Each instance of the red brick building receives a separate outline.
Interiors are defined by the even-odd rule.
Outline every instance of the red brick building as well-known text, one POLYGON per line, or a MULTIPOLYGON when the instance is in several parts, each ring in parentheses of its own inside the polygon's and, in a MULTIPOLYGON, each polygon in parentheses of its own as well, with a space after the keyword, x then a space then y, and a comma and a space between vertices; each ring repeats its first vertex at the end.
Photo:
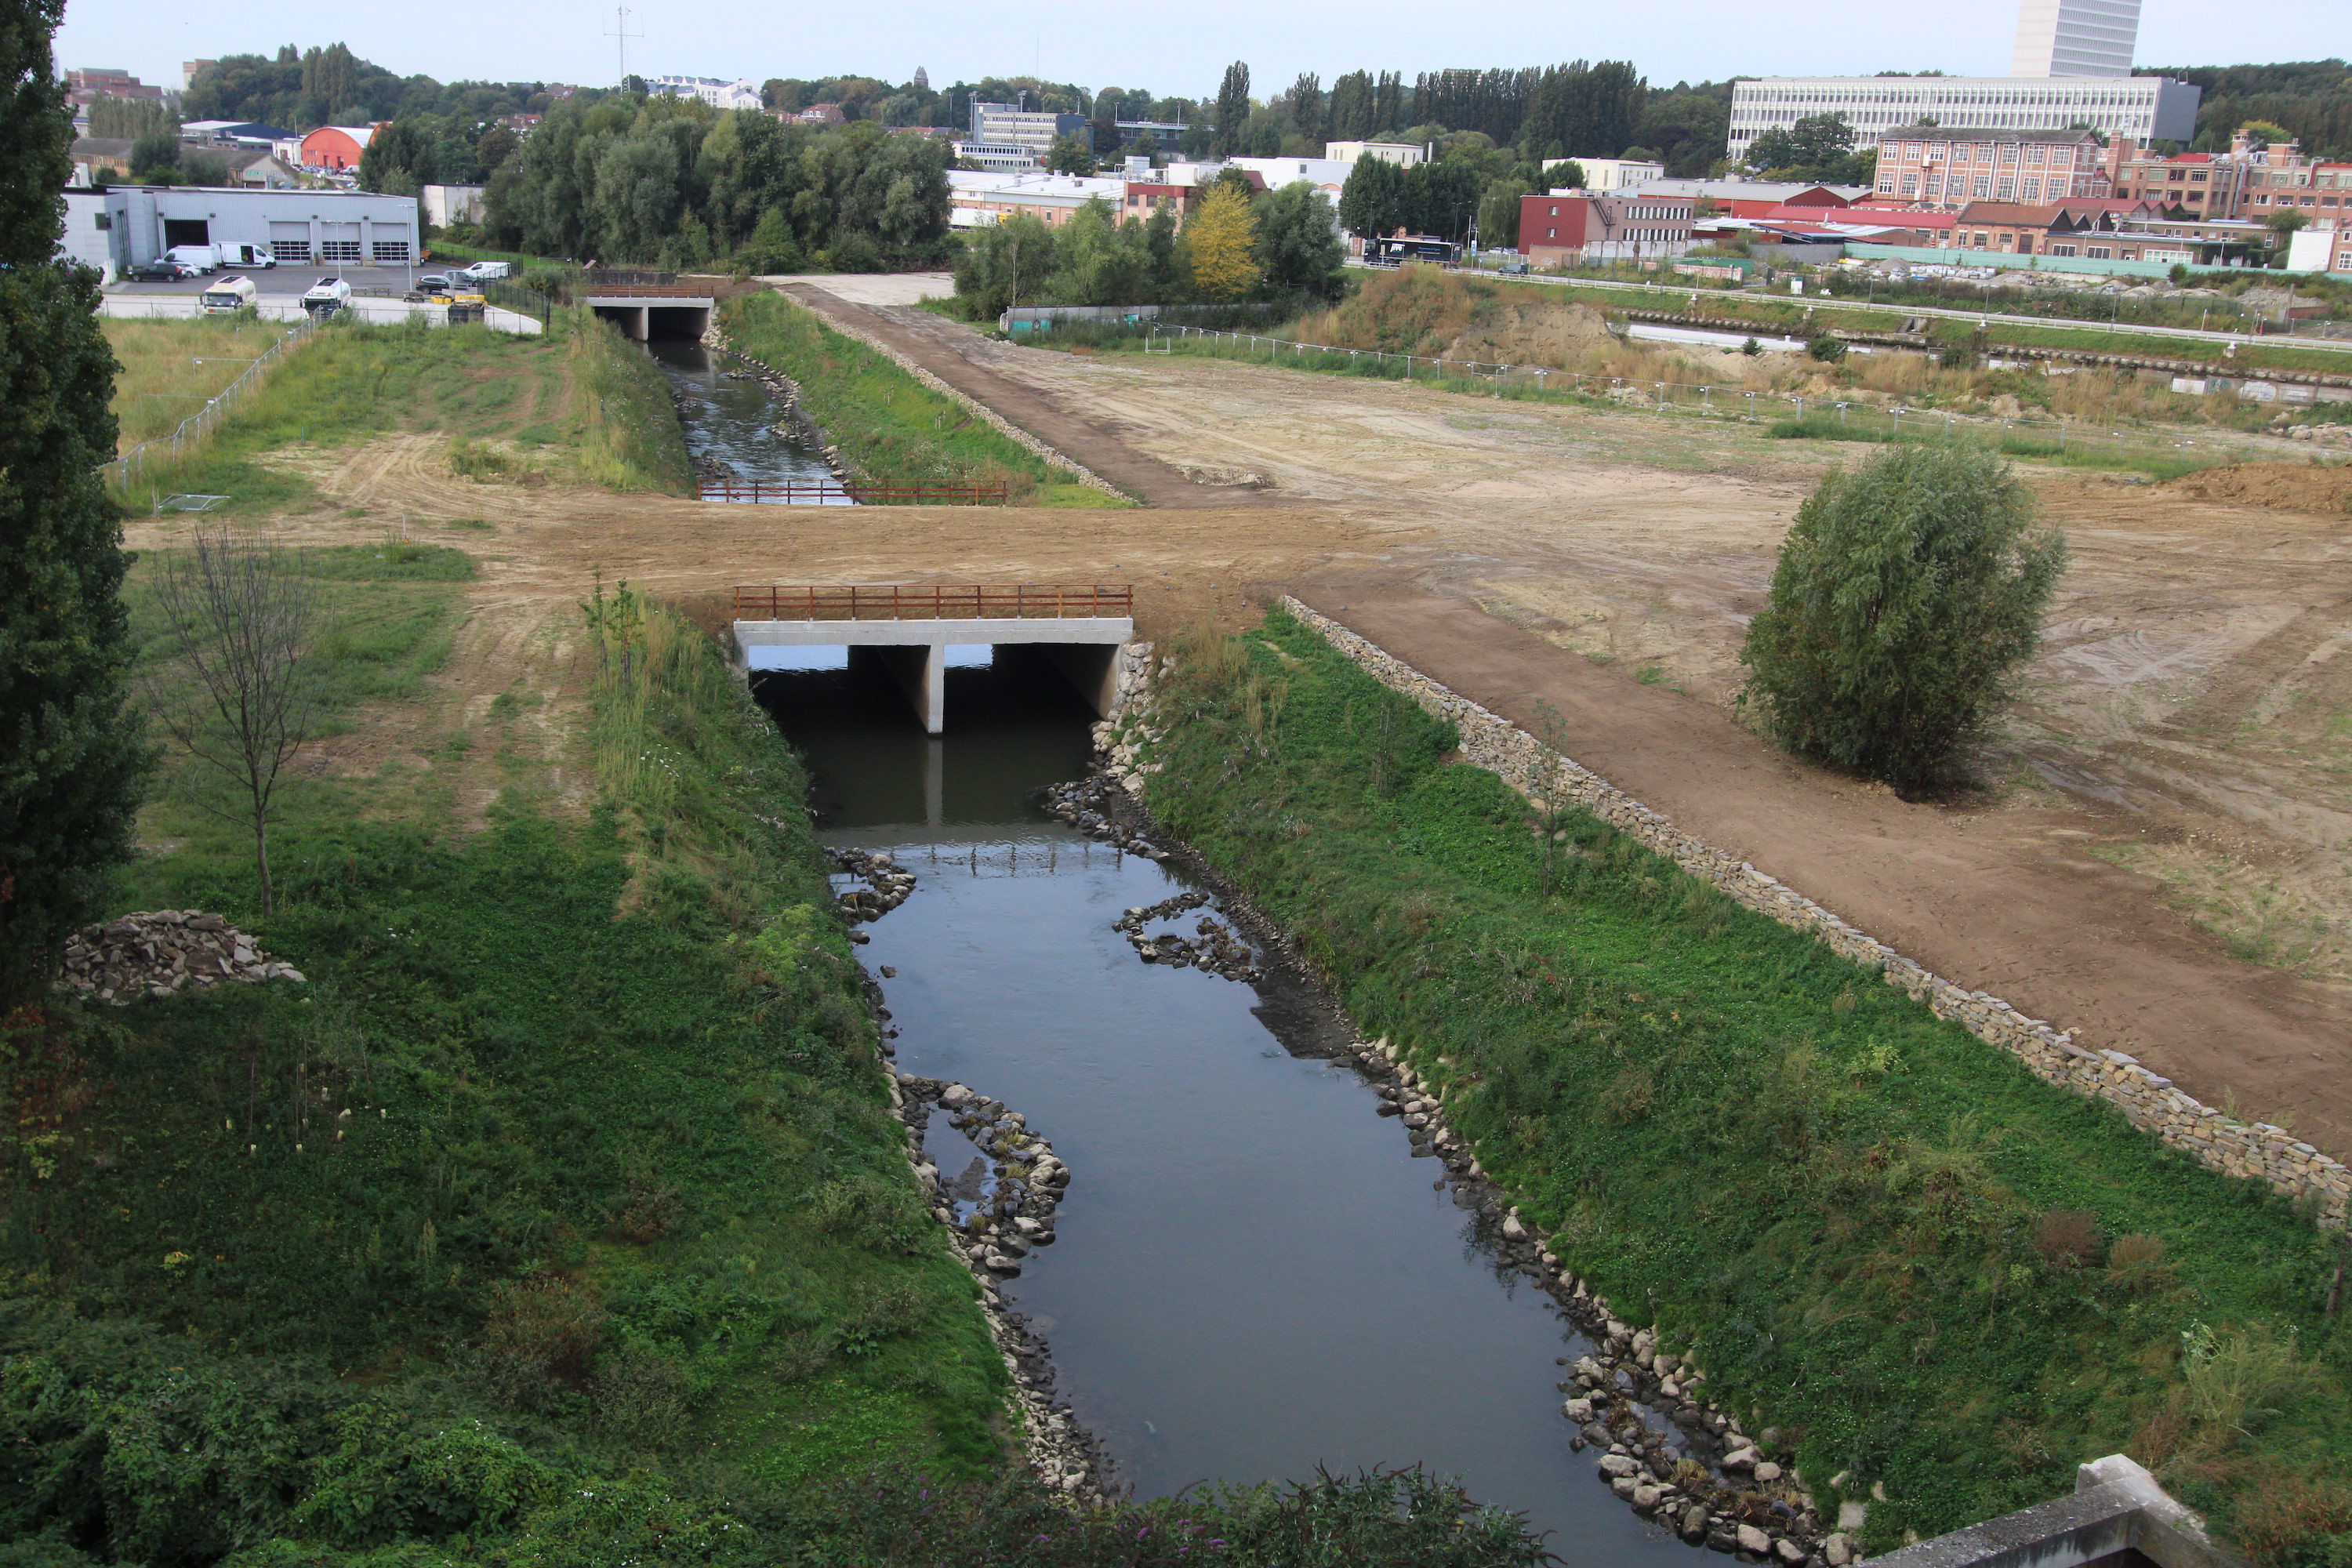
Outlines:
POLYGON ((1881 134, 1874 201, 1893 200, 1927 211, 1957 211, 1972 202, 1988 200, 2028 204, 2106 197, 2111 188, 2105 149, 2093 132, 1951 128, 1921 124, 1893 129, 1881 134))
POLYGON ((1681 255, 1689 248, 1696 203, 1691 197, 1609 195, 1576 191, 1522 197, 1518 247, 1536 266, 1558 266, 1572 261, 1596 261, 1681 255))

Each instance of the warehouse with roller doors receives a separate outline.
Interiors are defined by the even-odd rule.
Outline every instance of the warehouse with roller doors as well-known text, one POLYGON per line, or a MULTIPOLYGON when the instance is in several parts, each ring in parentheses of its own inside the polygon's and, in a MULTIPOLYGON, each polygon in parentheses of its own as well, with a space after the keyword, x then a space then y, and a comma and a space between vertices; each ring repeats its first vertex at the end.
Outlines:
POLYGON ((86 202, 103 211, 102 226, 116 274, 182 245, 240 245, 265 247, 281 263, 367 268, 408 266, 420 259, 417 201, 410 196, 324 190, 257 190, 121 185, 102 191, 69 193, 69 205, 86 202))

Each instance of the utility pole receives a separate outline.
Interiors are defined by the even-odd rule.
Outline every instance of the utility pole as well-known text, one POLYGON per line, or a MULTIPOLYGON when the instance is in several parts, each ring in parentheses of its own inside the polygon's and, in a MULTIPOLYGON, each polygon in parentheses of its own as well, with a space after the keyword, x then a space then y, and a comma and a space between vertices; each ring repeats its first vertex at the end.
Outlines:
POLYGON ((631 11, 625 5, 616 5, 616 28, 606 36, 616 38, 618 71, 616 88, 625 87, 628 75, 625 65, 625 46, 627 39, 633 37, 643 37, 643 33, 632 34, 626 28, 625 19, 631 11))

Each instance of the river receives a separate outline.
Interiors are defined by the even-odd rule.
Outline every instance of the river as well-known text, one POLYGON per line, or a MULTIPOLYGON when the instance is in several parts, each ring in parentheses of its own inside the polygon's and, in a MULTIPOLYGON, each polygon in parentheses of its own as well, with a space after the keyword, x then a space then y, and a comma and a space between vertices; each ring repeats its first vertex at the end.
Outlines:
MULTIPOLYGON (((658 338, 645 346, 671 384, 689 456, 702 477, 824 486, 837 490, 839 483, 820 450, 798 436, 776 428, 782 414, 768 389, 758 381, 728 374, 727 361, 696 340, 658 338)), ((830 504, 854 504, 845 495, 830 504)))
MULTIPOLYGON (((1596 1478, 1592 1453, 1572 1454, 1555 1385, 1587 1346, 1551 1301, 1489 1254, 1435 1160, 1419 1159, 1351 1067, 1325 1056, 1338 1025, 1305 988, 1273 966, 1257 986, 1140 962, 1112 921, 1192 886, 1173 866, 1117 852, 1046 816, 1036 792, 1084 770, 1091 714, 1072 692, 970 648, 949 671, 949 733, 926 738, 887 678, 862 668, 762 674, 754 689, 809 761, 825 841, 888 850, 920 879, 904 905, 871 925, 862 958, 882 979, 901 1070, 963 1082, 1022 1112, 1075 1173, 1049 1247, 1034 1253, 1003 1293, 1052 1342, 1061 1390, 1139 1495, 1164 1495, 1201 1480, 1256 1481, 1416 1462, 1463 1479, 1475 1499, 1524 1512, 1567 1563, 1690 1568, 1693 1550, 1640 1519, 1596 1478)), ((926 1140, 944 1175, 955 1175, 975 1152, 939 1115, 926 1140)))

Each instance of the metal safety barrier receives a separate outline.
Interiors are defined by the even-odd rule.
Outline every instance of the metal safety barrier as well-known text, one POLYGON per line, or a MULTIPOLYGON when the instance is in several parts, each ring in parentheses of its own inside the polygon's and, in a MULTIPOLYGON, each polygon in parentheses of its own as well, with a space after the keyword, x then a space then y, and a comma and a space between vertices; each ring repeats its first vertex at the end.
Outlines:
POLYGON ((734 591, 734 619, 833 621, 937 619, 1109 617, 1132 616, 1133 585, 1053 584, 883 585, 737 586, 734 591))

